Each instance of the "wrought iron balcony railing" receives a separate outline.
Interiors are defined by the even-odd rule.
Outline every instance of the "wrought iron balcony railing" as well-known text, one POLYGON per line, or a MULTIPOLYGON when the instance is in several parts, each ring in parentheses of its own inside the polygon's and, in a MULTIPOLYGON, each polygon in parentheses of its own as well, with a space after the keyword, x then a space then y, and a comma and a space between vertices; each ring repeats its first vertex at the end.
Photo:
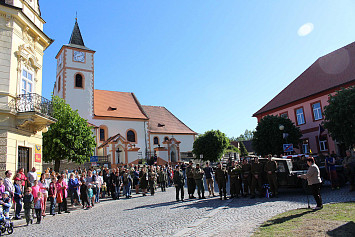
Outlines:
POLYGON ((53 113, 53 109, 52 102, 49 100, 35 93, 29 93, 27 94, 23 94, 19 95, 9 103, 9 105, 10 109, 16 112, 22 113, 23 112, 36 112, 42 114, 40 115, 48 116, 52 117, 53 113))

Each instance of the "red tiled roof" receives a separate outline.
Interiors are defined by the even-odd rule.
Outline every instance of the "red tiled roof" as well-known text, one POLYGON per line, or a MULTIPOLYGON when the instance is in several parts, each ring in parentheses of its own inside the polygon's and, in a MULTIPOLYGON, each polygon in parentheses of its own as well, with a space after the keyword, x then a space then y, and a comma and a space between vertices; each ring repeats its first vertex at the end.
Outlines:
POLYGON ((182 134, 197 134, 192 130, 176 117, 168 110, 164 107, 158 106, 142 106, 144 110, 149 118, 149 123, 148 128, 150 132, 157 133, 182 134))
POLYGON ((307 69, 298 77, 262 108, 253 115, 254 117, 262 113, 269 111, 296 101, 328 90, 351 82, 355 82, 355 42, 352 43, 319 58, 307 69))
POLYGON ((127 92, 123 92, 100 90, 94 90, 94 115, 97 116, 123 118, 144 119, 144 120, 148 119, 143 110, 139 102, 133 93, 127 92))

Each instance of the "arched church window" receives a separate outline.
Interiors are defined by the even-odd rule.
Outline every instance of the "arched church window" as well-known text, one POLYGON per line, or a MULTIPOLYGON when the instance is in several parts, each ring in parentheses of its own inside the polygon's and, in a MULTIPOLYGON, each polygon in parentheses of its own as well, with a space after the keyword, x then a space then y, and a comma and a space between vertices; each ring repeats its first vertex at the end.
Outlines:
POLYGON ((131 130, 128 130, 127 133, 127 140, 130 142, 136 142, 136 139, 135 132, 131 130))
POLYGON ((100 141, 105 141, 105 129, 104 128, 100 128, 100 141))
POLYGON ((83 88, 83 78, 81 74, 76 74, 75 77, 75 87, 78 88, 83 88))
POLYGON ((153 143, 154 145, 158 145, 159 144, 159 140, 158 137, 154 137, 153 139, 153 143))
POLYGON ((169 141, 169 139, 170 138, 166 137, 164 139, 165 143, 167 141, 169 141))

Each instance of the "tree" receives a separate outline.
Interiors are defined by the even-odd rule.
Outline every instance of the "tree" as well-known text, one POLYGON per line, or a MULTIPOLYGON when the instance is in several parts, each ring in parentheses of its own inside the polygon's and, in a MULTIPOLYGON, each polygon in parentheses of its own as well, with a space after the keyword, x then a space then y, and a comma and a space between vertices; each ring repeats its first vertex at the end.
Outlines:
POLYGON ((195 139, 193 146, 193 152, 198 159, 202 154, 203 156, 202 160, 214 162, 219 160, 225 152, 228 147, 230 143, 228 138, 227 138, 225 134, 218 130, 212 130, 207 132, 195 139))
POLYGON ((242 154, 239 154, 243 157, 245 157, 249 155, 249 154, 245 146, 242 141, 239 142, 240 146, 240 153, 242 154))
POLYGON ((355 85, 346 89, 343 89, 337 92, 335 96, 330 95, 329 101, 329 105, 324 107, 324 126, 328 131, 333 139, 341 143, 345 143, 346 146, 350 148, 354 147, 355 141, 355 85))
POLYGON ((77 111, 73 111, 70 105, 66 104, 64 100, 56 96, 52 98, 53 106, 53 117, 58 121, 50 126, 48 132, 44 133, 43 138, 43 151, 44 161, 49 162, 55 161, 54 171, 59 172, 60 164, 60 160, 67 160, 82 164, 89 161, 89 157, 93 155, 96 144, 93 134, 86 120, 80 117, 77 111))
POLYGON ((235 141, 248 141, 253 139, 253 135, 255 131, 246 129, 244 133, 245 134, 239 134, 241 135, 236 138, 232 137, 232 139, 230 140, 235 141))
POLYGON ((225 152, 226 153, 239 153, 240 155, 240 150, 238 148, 231 144, 230 143, 225 152))
POLYGON ((262 118, 258 124, 254 133, 254 137, 252 141, 253 147, 258 155, 262 155, 273 154, 279 155, 283 153, 283 143, 293 144, 297 149, 301 139, 302 134, 299 128, 294 125, 290 119, 277 116, 268 115, 262 118), (280 130, 280 125, 283 125, 284 130, 280 130), (284 139, 283 132, 286 136, 284 139))

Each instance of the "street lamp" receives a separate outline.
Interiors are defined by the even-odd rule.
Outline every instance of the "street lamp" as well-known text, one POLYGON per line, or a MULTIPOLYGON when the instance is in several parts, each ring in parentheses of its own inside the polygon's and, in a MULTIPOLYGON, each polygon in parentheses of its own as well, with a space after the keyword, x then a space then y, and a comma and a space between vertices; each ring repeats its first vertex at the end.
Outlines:
POLYGON ((279 126, 279 130, 283 131, 284 129, 284 125, 280 124, 279 126))

